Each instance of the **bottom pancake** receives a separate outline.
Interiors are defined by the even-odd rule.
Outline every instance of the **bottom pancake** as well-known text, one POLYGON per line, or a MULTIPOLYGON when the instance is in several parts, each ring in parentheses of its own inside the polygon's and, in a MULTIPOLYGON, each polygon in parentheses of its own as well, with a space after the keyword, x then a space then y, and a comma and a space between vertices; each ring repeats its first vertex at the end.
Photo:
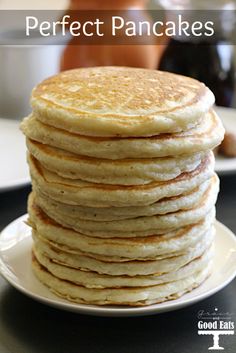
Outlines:
POLYGON ((173 299, 176 299, 184 294, 200 285, 210 274, 210 265, 186 278, 172 282, 170 282, 163 284, 146 287, 120 288, 110 288, 100 289, 96 288, 90 289, 66 280, 63 280, 53 275, 43 266, 38 262, 33 255, 32 266, 33 270, 38 279, 50 289, 55 294, 65 299, 76 303, 102 305, 118 305, 141 306, 154 304, 173 299))

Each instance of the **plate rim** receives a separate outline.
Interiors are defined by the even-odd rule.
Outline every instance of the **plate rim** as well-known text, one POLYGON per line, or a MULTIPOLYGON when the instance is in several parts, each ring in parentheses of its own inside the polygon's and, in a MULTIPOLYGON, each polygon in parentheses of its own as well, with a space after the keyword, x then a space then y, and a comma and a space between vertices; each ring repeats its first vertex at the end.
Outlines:
MULTIPOLYGON (((95 316, 118 317, 145 316, 159 314, 180 309, 187 306, 192 305, 211 296, 224 288, 233 280, 236 275, 236 265, 227 278, 219 284, 207 291, 199 294, 195 297, 188 298, 177 303, 173 301, 167 301, 163 303, 139 307, 127 307, 129 308, 90 305, 86 304, 79 304, 71 302, 60 301, 63 299, 55 297, 55 299, 45 297, 44 295, 35 293, 31 290, 27 290, 24 286, 15 281, 9 276, 7 274, 10 270, 1 255, 1 242, 0 244, 0 273, 5 280, 16 289, 25 295, 39 302, 61 310, 70 311, 75 313, 95 316)), ((230 229, 220 222, 216 220, 215 222, 216 230, 218 229, 225 233, 228 238, 235 243, 235 252, 236 250, 236 238, 234 234, 230 229)), ((17 224, 23 224, 28 215, 24 214, 10 223, 0 232, 0 236, 10 228, 17 224)), ((26 233, 20 240, 21 241, 31 236, 26 233)), ((36 277, 34 278, 42 285, 43 285, 36 277)), ((45 286, 49 293, 52 294, 49 289, 45 286)), ((32 239, 29 239, 29 245, 32 239)), ((12 247, 17 245, 15 243, 12 247)), ((14 277, 16 277, 14 273, 14 277)))

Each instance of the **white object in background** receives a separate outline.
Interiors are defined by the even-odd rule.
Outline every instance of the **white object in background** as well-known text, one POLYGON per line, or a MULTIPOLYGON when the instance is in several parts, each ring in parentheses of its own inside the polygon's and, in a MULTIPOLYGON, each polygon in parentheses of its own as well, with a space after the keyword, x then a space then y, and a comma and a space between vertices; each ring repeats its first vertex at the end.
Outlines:
POLYGON ((69 4, 69 0, 42 0, 38 1, 26 0, 10 0, 12 1, 6 0, 1 0, 0 3, 0 10, 50 10, 59 9, 63 10, 68 8, 69 4))
POLYGON ((60 59, 62 52, 64 48, 65 38, 55 37, 50 40, 50 44, 45 45, 45 40, 48 44, 48 38, 43 37, 33 38, 29 45, 24 44, 25 32, 22 30, 15 30, 11 29, 11 30, 0 33, 0 116, 21 119, 30 113, 30 106, 29 102, 32 89, 34 86, 44 79, 55 74, 59 71, 60 59), (17 41, 19 41, 19 45, 16 45, 17 41))
POLYGON ((19 129, 19 122, 5 119, 0 119, 0 192, 6 191, 12 189, 22 186, 30 182, 30 178, 28 168, 26 161, 26 152, 25 139, 23 134, 19 129))
MULTIPOLYGON (((226 130, 227 131, 236 134, 236 109, 221 107, 217 107, 217 106, 214 108, 221 120, 226 130)), ((235 173, 236 173, 236 157, 226 157, 221 155, 217 155, 216 158, 215 171, 220 175, 235 173)))

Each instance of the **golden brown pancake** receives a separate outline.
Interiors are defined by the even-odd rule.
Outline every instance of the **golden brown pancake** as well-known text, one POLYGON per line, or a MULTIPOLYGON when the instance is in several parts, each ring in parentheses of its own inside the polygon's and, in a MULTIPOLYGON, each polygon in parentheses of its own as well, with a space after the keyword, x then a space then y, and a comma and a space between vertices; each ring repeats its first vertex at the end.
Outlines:
POLYGON ((139 259, 147 260, 173 256, 173 253, 178 255, 187 252, 189 248, 196 246, 197 243, 201 242, 202 238, 211 231, 214 220, 215 214, 214 210, 210 211, 200 222, 193 224, 171 231, 166 232, 159 235, 154 235, 146 237, 110 238, 98 238, 87 236, 67 227, 63 227, 45 214, 39 206, 31 201, 34 201, 30 198, 28 204, 29 219, 28 223, 38 235, 55 246, 71 253, 87 253, 91 257, 95 257, 107 261, 119 261, 121 262, 139 259))
POLYGON ((182 174, 176 178, 172 180, 164 182, 155 182, 144 185, 133 186, 113 185, 93 183, 89 183, 81 180, 74 180, 63 178, 45 168, 33 157, 29 155, 28 162, 29 162, 33 188, 38 189, 43 193, 60 202, 67 203, 73 205, 82 205, 90 207, 108 207, 113 206, 117 207, 138 206, 142 206, 149 205, 163 198, 168 197, 176 196, 194 189, 202 183, 213 176, 214 172, 214 155, 210 153, 194 171, 182 174))
POLYGON ((117 185, 141 185, 150 183, 154 181, 164 181, 173 179, 182 173, 191 171, 197 168, 206 156, 206 153, 200 153, 183 155, 176 157, 167 157, 147 159, 139 159, 141 158, 116 160, 102 159, 93 158, 70 153, 61 149, 44 145, 27 138, 27 146, 30 153, 47 169, 58 174, 62 177, 70 179, 79 179, 90 182, 117 185))
POLYGON ((190 154, 209 150, 214 148, 222 141, 224 134, 224 129, 219 118, 212 109, 201 121, 200 123, 190 130, 177 133, 156 135, 151 137, 121 138, 114 137, 110 138, 85 136, 53 127, 47 124, 42 122, 32 115, 24 119, 21 124, 21 128, 25 135, 29 138, 49 146, 56 147, 77 154, 91 157, 111 159, 137 158, 152 158, 170 156, 178 156, 184 154, 190 154))
POLYGON ((38 204, 43 203, 52 209, 54 213, 56 212, 65 218, 70 217, 76 219, 90 220, 99 222, 100 221, 109 221, 127 219, 138 217, 147 216, 160 215, 175 212, 179 210, 188 210, 199 204, 204 194, 212 182, 218 176, 214 175, 211 179, 207 180, 196 188, 186 193, 176 196, 165 198, 147 206, 133 207, 89 207, 74 205, 70 205, 51 199, 49 196, 42 193, 38 189, 34 191, 37 196, 38 204))
POLYGON ((41 121, 52 126, 83 135, 94 136, 120 136, 124 137, 137 136, 151 136, 162 133, 170 133, 188 130, 200 122, 204 115, 214 103, 214 95, 204 84, 194 79, 170 73, 153 70, 139 69, 123 67, 94 67, 96 68, 77 69, 63 72, 40 83, 32 92, 31 102, 35 116, 41 121))
POLYGON ((122 237, 126 238, 131 237, 147 236, 167 232, 170 230, 178 229, 187 225, 196 223, 200 221, 213 209, 217 198, 219 187, 219 182, 217 178, 213 178, 211 184, 204 194, 199 202, 199 204, 190 209, 184 210, 180 210, 162 215, 157 214, 152 216, 140 217, 135 217, 123 220, 103 221, 86 220, 68 215, 65 218, 64 214, 50 207, 48 203, 37 197, 37 194, 33 193, 31 195, 32 203, 38 204, 47 215, 63 226, 68 227, 89 236, 105 238, 122 237))

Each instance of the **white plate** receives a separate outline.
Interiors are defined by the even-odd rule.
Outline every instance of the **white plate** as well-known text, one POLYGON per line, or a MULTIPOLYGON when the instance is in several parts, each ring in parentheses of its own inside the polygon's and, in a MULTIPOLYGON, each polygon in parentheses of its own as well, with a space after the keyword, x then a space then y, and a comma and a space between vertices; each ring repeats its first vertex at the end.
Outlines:
POLYGON ((30 182, 28 167, 26 161, 26 152, 25 139, 23 133, 19 129, 19 121, 16 121, 8 119, 4 119, 0 118, 0 163, 1 167, 0 178, 0 192, 5 191, 19 187, 24 185, 30 182))
POLYGON ((236 239, 233 233, 223 225, 216 221, 216 252, 212 274, 202 285, 191 292, 178 299, 154 305, 135 308, 115 307, 110 306, 104 307, 92 305, 78 304, 71 303, 54 295, 43 285, 34 276, 31 269, 31 248, 32 242, 30 234, 30 229, 24 222, 26 215, 19 218, 6 227, 1 234, 0 239, 0 271, 7 281, 17 289, 29 296, 43 303, 62 309, 85 314, 100 316, 134 316, 149 315, 178 309, 197 302, 212 295, 223 288, 233 279, 236 274, 236 239))
MULTIPOLYGON (((215 107, 215 109, 222 121, 225 127, 226 131, 233 132, 236 134, 236 109, 227 108, 219 107, 215 107)), ((224 174, 235 173, 236 171, 236 158, 229 158, 221 156, 217 156, 216 158, 216 162, 215 169, 218 174, 224 174)))

